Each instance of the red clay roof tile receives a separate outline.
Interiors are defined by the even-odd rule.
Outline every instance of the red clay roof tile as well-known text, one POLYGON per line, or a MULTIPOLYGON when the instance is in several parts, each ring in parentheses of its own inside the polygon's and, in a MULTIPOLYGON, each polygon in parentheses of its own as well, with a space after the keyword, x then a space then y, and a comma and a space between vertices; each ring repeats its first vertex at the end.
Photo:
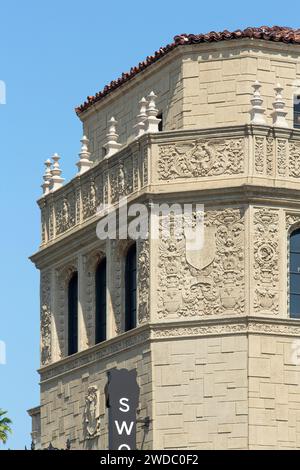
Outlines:
POLYGON ((172 43, 162 47, 151 56, 147 56, 145 60, 141 62, 136 66, 131 68, 129 72, 124 73, 117 80, 113 80, 100 91, 93 96, 88 96, 86 101, 81 105, 74 109, 78 115, 90 108, 94 104, 125 83, 130 80, 136 75, 164 56, 172 50, 179 46, 184 45, 196 44, 208 42, 215 42, 245 38, 259 39, 276 42, 280 42, 294 44, 300 44, 300 29, 294 29, 287 27, 272 26, 274 27, 262 26, 257 28, 253 28, 249 27, 243 30, 238 30, 231 32, 227 30, 220 32, 213 31, 206 34, 183 34, 175 36, 172 43))

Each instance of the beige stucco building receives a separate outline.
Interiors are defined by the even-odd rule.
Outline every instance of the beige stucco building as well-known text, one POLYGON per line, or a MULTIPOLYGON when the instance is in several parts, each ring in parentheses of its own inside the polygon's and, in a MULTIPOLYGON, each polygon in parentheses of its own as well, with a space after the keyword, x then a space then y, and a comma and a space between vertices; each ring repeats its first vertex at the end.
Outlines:
POLYGON ((290 288, 290 237, 300 226, 300 131, 297 127, 297 106, 300 93, 300 31, 267 27, 230 33, 175 37, 174 43, 162 49, 78 108, 77 113, 83 124, 84 138, 76 176, 63 186, 56 155, 53 168, 48 162, 44 182, 44 194, 38 201, 41 211, 42 239, 40 248, 31 258, 41 273, 41 406, 29 411, 34 420, 33 436, 37 446, 47 447, 50 443, 61 448, 69 438, 73 449, 108 449, 108 427, 105 391, 108 370, 115 368, 136 369, 140 393, 137 430, 137 449, 229 449, 300 448, 300 321, 290 305, 290 296, 298 293, 297 287, 290 288), (126 256, 133 241, 120 239, 100 241, 96 233, 97 222, 106 214, 96 209, 103 203, 115 206, 124 195, 132 203, 195 203, 204 204, 205 242, 202 251, 189 257, 184 239, 178 240, 172 230, 169 239, 142 239, 136 241, 136 323, 134 328, 126 328, 126 256), (106 259, 106 307, 105 340, 96 344, 96 269, 106 259), (69 282, 78 275, 77 334, 75 352, 70 355, 70 316, 69 282), (146 416, 152 420, 149 427, 142 425, 146 416))

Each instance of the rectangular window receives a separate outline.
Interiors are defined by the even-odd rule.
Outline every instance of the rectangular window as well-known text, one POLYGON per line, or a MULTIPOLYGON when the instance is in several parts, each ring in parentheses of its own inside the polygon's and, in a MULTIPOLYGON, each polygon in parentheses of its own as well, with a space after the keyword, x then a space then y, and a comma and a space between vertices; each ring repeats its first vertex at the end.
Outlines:
POLYGON ((295 97, 294 95, 294 128, 300 128, 300 95, 296 95, 295 97))

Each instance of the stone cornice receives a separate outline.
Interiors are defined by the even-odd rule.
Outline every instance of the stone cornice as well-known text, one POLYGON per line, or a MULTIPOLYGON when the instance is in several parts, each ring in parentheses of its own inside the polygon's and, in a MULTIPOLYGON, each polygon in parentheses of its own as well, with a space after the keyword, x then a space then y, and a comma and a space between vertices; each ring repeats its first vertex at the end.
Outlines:
POLYGON ((152 342, 166 340, 170 338, 189 338, 226 335, 244 335, 255 334, 300 337, 300 321, 293 319, 282 319, 267 317, 242 316, 237 317, 202 319, 189 321, 187 326, 187 321, 182 321, 144 325, 128 332, 122 334, 103 343, 65 358, 57 362, 42 368, 39 371, 42 383, 46 382, 87 366, 100 360, 109 357, 119 354, 136 347, 141 346, 149 347, 152 342))
MULTIPOLYGON (((284 207, 291 210, 299 209, 300 195, 300 189, 294 188, 277 187, 263 185, 259 178, 252 178, 252 184, 247 184, 248 181, 245 177, 244 181, 240 179, 235 186, 233 184, 227 187, 213 188, 208 188, 201 182, 189 186, 189 191, 180 184, 168 185, 168 191, 162 192, 163 187, 146 188, 136 197, 128 198, 129 204, 132 199, 136 202, 143 202, 150 201, 161 203, 165 202, 172 203, 172 201, 177 202, 179 197, 183 202, 195 202, 195 197, 208 207, 233 205, 262 204, 269 204, 275 206, 282 207, 284 199, 284 207)), ((74 251, 83 250, 83 251, 91 245, 97 243, 96 228, 99 218, 96 216, 73 228, 52 241, 31 256, 30 260, 35 264, 38 269, 43 269, 58 262, 68 256, 74 251)), ((99 246, 104 243, 99 240, 99 246)))

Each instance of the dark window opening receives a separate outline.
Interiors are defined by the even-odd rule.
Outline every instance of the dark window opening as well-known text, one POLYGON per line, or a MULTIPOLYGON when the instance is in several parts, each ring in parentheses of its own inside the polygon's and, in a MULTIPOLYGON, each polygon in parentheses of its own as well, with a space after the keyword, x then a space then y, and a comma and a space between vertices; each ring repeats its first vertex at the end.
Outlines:
POLYGON ((69 282, 68 287, 68 355, 75 354, 78 350, 78 274, 76 271, 72 276, 69 282))
POLYGON ((300 95, 296 95, 294 98, 294 128, 300 128, 300 95))
POLYGON ((136 327, 136 305, 137 283, 137 278, 136 255, 136 244, 133 244, 129 249, 126 256, 125 273, 125 331, 131 330, 136 327))
POLYGON ((290 317, 295 318, 300 318, 300 229, 297 229, 291 234, 290 239, 290 265, 289 280, 290 302, 290 317))
POLYGON ((95 277, 95 291, 96 295, 95 316, 95 342, 96 344, 106 340, 106 326, 107 322, 106 305, 106 259, 104 258, 98 265, 96 270, 95 277))
POLYGON ((158 130, 159 132, 163 131, 163 114, 162 112, 158 114, 157 117, 159 120, 160 118, 160 121, 158 125, 158 130))

